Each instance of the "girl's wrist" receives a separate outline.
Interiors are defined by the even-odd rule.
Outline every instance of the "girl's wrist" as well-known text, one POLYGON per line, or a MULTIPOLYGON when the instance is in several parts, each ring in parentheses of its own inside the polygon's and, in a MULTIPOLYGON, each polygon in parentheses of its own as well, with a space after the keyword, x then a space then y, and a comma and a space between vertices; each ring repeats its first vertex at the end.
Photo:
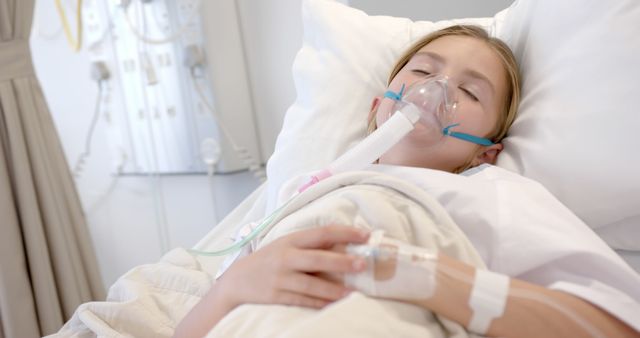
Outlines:
POLYGON ((180 323, 176 329, 173 337, 203 337, 216 326, 220 320, 235 308, 229 293, 224 290, 224 284, 219 281, 215 281, 209 290, 180 323))
POLYGON ((207 300, 213 304, 216 304, 216 310, 221 311, 228 313, 240 304, 233 296, 233 292, 229 290, 225 287, 226 285, 221 277, 220 279, 216 280, 210 289, 206 296, 207 300))
POLYGON ((439 254, 436 275, 436 290, 432 297, 426 300, 417 300, 412 303, 426 308, 462 324, 466 324, 471 316, 471 310, 468 304, 468 300, 471 293, 471 286, 467 281, 473 279, 475 269, 471 266, 442 254, 439 254))

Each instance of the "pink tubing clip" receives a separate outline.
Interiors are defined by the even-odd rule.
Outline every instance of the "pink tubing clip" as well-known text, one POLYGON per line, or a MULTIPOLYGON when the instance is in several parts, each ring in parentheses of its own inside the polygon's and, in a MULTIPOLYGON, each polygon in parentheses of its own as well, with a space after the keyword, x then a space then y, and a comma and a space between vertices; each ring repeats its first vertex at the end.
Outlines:
POLYGON ((322 180, 326 178, 331 176, 332 174, 329 170, 325 169, 322 170, 315 175, 312 175, 310 181, 301 186, 298 190, 298 193, 301 193, 322 180))

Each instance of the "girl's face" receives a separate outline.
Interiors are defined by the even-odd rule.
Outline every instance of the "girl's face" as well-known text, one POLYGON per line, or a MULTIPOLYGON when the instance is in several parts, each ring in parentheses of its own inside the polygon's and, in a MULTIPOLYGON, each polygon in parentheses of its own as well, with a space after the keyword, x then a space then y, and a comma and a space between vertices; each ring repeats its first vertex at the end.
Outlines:
MULTIPOLYGON (((433 41, 418 51, 393 79, 388 89, 398 93, 403 83, 407 87, 429 75, 444 75, 449 77, 449 83, 455 88, 458 104, 452 123, 459 123, 455 131, 482 137, 486 137, 493 131, 507 95, 507 74, 498 55, 485 42, 471 37, 461 36, 444 36, 433 41)), ((380 158, 378 163, 430 168, 452 172, 468 163, 474 166, 484 163, 493 163, 502 148, 501 144, 485 147, 451 137, 446 137, 436 146, 427 146, 418 124, 416 128, 380 158)), ((394 105, 393 100, 376 98, 372 110, 379 127, 390 117, 382 112, 389 109, 378 109, 379 105, 394 105)))

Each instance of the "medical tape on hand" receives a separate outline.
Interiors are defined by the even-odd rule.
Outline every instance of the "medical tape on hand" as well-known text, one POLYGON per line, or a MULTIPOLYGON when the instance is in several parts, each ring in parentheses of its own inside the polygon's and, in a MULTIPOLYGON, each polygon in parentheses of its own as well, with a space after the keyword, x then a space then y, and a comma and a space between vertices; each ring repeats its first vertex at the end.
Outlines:
POLYGON ((510 280, 508 276, 496 273, 486 270, 477 269, 475 275, 473 287, 469 301, 469 305, 473 312, 472 317, 468 325, 469 330, 478 334, 485 335, 487 332, 493 319, 501 317, 504 313, 508 296, 510 280))
POLYGON ((346 286, 351 287, 368 295, 374 295, 376 289, 371 267, 375 265, 375 259, 374 252, 376 247, 382 239, 384 232, 379 230, 374 230, 369 237, 368 243, 365 245, 347 245, 347 252, 352 255, 359 256, 365 259, 367 268, 364 272, 360 273, 350 274, 345 275, 344 282, 346 286))
POLYGON ((363 257, 367 262, 367 269, 361 273, 349 274, 345 275, 345 284, 371 296, 402 300, 428 299, 433 295, 435 288, 436 257, 430 250, 413 246, 393 238, 383 237, 383 231, 374 231, 371 235, 368 245, 356 245, 347 247, 347 253, 363 257), (376 277, 376 271, 380 271, 380 275, 376 277))

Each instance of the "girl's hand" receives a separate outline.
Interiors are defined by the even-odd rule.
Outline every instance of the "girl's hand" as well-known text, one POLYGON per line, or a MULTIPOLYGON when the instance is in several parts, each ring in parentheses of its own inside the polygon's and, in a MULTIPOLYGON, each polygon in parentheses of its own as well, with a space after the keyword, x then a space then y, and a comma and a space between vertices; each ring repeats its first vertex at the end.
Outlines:
POLYGON ((331 225, 300 231, 285 236, 271 243, 257 251, 235 262, 216 283, 218 293, 229 310, 245 303, 280 304, 319 308, 343 297, 351 291, 339 282, 320 277, 330 275, 338 275, 363 271, 366 263, 360 258, 350 256, 333 248, 352 243, 360 244, 367 242, 369 233, 352 227, 331 225))

